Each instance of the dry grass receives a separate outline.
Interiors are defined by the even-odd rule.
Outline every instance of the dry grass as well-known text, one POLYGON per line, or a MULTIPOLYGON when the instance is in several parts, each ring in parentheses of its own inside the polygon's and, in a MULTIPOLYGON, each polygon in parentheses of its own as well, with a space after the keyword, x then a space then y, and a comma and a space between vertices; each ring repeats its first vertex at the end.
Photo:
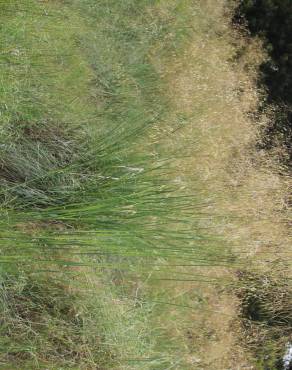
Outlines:
MULTIPOLYGON (((205 267, 183 266, 167 268, 171 277, 187 281, 153 281, 133 279, 124 286, 113 278, 107 290, 100 285, 100 276, 96 277, 90 272, 76 283, 100 295, 88 295, 94 300, 83 304, 88 306, 84 320, 88 323, 86 327, 94 338, 103 333, 112 350, 103 352, 105 358, 101 366, 122 369, 146 369, 155 368, 223 370, 230 369, 253 369, 253 354, 238 342, 242 331, 237 316, 240 302, 233 293, 231 287, 236 278, 234 272, 236 268, 244 269, 248 264, 260 273, 267 273, 274 262, 281 258, 281 266, 289 265, 289 247, 287 194, 291 180, 282 174, 285 170, 280 168, 277 156, 260 152, 256 148, 256 143, 260 140, 262 129, 269 119, 268 115, 258 116, 255 111, 263 98, 263 93, 254 88, 258 65, 264 56, 259 40, 249 42, 230 26, 228 0, 201 0, 180 2, 180 13, 176 12, 177 0, 164 0, 152 7, 145 6, 145 11, 163 21, 157 27, 150 22, 153 34, 170 24, 175 24, 176 34, 169 32, 163 41, 150 46, 151 61, 164 81, 168 97, 172 102, 172 108, 157 129, 151 130, 149 147, 155 152, 153 142, 165 136, 165 151, 183 153, 183 160, 176 156, 172 163, 173 173, 169 172, 175 182, 190 188, 190 193, 197 192, 205 205, 203 216, 199 212, 200 226, 209 228, 212 234, 219 237, 239 256, 234 267, 229 264, 219 267, 217 261, 205 267), (124 363, 118 359, 141 358, 146 355, 162 357, 157 363, 137 362, 124 363), (115 289, 136 291, 135 299, 130 300, 115 289), (97 316, 102 320, 97 334, 89 329, 96 326, 97 316), (116 357, 114 365, 108 364, 113 352, 116 357), (193 18, 191 23, 184 22, 183 16, 193 18), (184 36, 186 40, 182 47, 179 41, 184 36), (173 56, 169 58, 169 50, 173 50, 173 56), (157 303, 162 301, 160 313, 157 303), (174 14, 180 15, 176 21, 174 14), (186 29, 186 24, 193 24, 186 29)), ((18 229, 32 236, 43 229, 43 224, 34 222, 24 225, 19 221, 18 229)), ((61 222, 47 225, 48 231, 62 231, 64 224, 61 222)), ((42 352, 42 336, 33 337, 37 352, 42 352)), ((84 108, 82 100, 72 111, 68 117, 79 117, 78 109, 84 108)), ((16 302, 22 292, 22 286, 14 286, 16 302)), ((109 48, 106 42, 99 47, 101 51, 116 50, 115 46, 109 48)), ((145 91, 145 96, 152 91, 152 72, 149 85, 145 91)), ((130 42, 125 35, 125 44, 120 49, 126 52, 130 42)), ((116 72, 108 85, 120 75, 120 61, 116 72)), ((81 96, 88 85, 81 81, 81 96)), ((77 324, 77 338, 82 337, 83 333, 77 324)), ((133 84, 129 82, 129 95, 132 99, 133 84)), ((149 111, 141 105, 141 117, 149 111)), ((65 309, 65 316, 60 318, 65 327, 67 317, 65 309)), ((93 58, 99 68, 98 52, 93 58)), ((28 304, 36 304, 28 294, 28 304)), ((87 117, 91 111, 89 107, 82 117, 87 117)), ((87 369, 99 362, 88 362, 87 369)), ((111 63, 112 55, 106 53, 107 60, 111 63)), ((141 71, 141 85, 146 76, 141 71)), ((126 23, 124 15, 118 14, 122 21, 126 23)), ((216 248, 223 243, 215 240, 216 248)), ((160 106, 160 100, 155 97, 154 101, 160 106)), ((54 318, 48 324, 55 326, 54 318)), ((145 26, 139 28, 143 34, 145 26)), ((91 44, 91 37, 85 40, 91 44)), ((99 75, 104 76, 102 68, 99 75)), ((161 258, 161 264, 167 263, 161 258)))
MULTIPOLYGON (((213 227, 215 232, 223 237, 237 255, 242 268, 254 269, 260 274, 269 273, 275 263, 283 269, 285 278, 291 265, 291 236, 288 231, 289 219, 288 197, 291 186, 291 179, 280 163, 279 158, 284 153, 258 151, 256 144, 260 141, 263 130, 269 119, 273 119, 271 111, 259 116, 257 109, 264 98, 264 93, 255 87, 259 64, 265 57, 260 40, 247 40, 239 31, 233 30, 229 22, 230 9, 225 0, 215 1, 201 1, 195 3, 194 10, 196 14, 192 36, 182 55, 175 55, 169 65, 156 65, 167 81, 174 108, 170 118, 174 120, 181 116, 185 117, 186 124, 170 141, 170 145, 188 145, 191 159, 177 160, 174 167, 179 168, 184 181, 190 184, 194 178, 201 184, 202 191, 209 203, 208 211, 217 217, 204 221, 208 227, 213 227)), ((218 285, 193 283, 184 287, 185 292, 201 291, 207 305, 195 311, 189 320, 191 324, 186 335, 190 352, 195 349, 197 356, 192 365, 194 369, 252 369, 254 362, 253 356, 246 347, 239 344, 241 333, 240 323, 237 319, 238 309, 238 302, 233 293, 218 289, 218 285)), ((234 280, 234 268, 216 268, 205 270, 192 268, 192 272, 230 281, 234 280)), ((178 292, 183 289, 180 285, 178 292)))

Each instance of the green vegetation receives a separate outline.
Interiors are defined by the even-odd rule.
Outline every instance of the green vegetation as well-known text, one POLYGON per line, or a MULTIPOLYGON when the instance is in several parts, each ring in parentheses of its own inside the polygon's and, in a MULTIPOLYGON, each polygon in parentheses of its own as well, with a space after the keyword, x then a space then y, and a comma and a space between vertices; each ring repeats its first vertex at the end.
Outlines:
MULTIPOLYGON (((160 42, 167 49, 168 43, 164 41, 170 31, 165 24, 167 20, 161 19, 150 10, 144 14, 142 3, 137 15, 134 10, 136 4, 129 2, 119 5, 108 3, 83 2, 69 5, 41 5, 33 1, 27 3, 15 16, 11 16, 12 4, 4 6, 4 16, 8 17, 3 33, 8 45, 13 44, 3 64, 3 91, 4 99, 2 161, 2 181, 1 192, 3 203, 3 212, 7 212, 10 227, 19 229, 19 225, 28 220, 36 224, 59 225, 59 232, 57 236, 53 227, 38 231, 47 239, 64 247, 88 243, 88 234, 95 231, 94 237, 90 237, 90 247, 103 248, 107 253, 129 247, 132 254, 136 252, 146 254, 155 239, 156 251, 159 255, 159 239, 166 248, 164 240, 172 234, 177 236, 191 227, 187 219, 189 206, 195 201, 194 196, 184 193, 172 194, 176 187, 169 174, 170 182, 164 175, 176 150, 165 153, 150 142, 160 141, 156 126, 167 117, 168 104, 162 92, 163 83, 151 60, 151 55, 160 42), (179 233, 174 228, 170 228, 172 217, 183 222, 179 233), (22 30, 16 22, 24 22, 22 31, 13 35, 12 30, 22 30), (155 137, 144 144, 140 138, 144 139, 151 135, 155 137), (69 17, 70 28, 64 32, 69 17), (133 248, 128 238, 135 240, 133 248), (30 16, 39 13, 39 18, 30 16), (64 230, 60 238, 60 229, 64 230), (115 238, 118 233, 119 243, 115 238)), ((171 24, 171 30, 178 28, 178 34, 169 46, 170 52, 180 43, 180 25, 171 24)), ((184 247, 185 254, 191 253, 191 248, 184 247)), ((157 52, 163 58, 164 49, 157 52)), ((4 227, 7 231, 6 222, 3 218, 4 227)), ((169 254, 175 251, 169 247, 169 254)), ((32 241, 28 239, 29 248, 32 241)))
POLYGON ((231 368, 238 364, 233 340, 224 342, 237 308, 230 288, 235 280, 230 268, 246 265, 250 251, 258 240, 278 246, 285 234, 274 218, 281 213, 274 198, 285 193, 283 183, 272 171, 255 160, 254 148, 260 134, 250 117, 255 111, 261 98, 254 88, 253 79, 257 72, 256 67, 244 64, 242 69, 233 63, 243 40, 232 33, 229 22, 230 13, 225 1, 127 0, 76 0, 68 1, 44 0, 0 1, 1 35, 0 60, 0 303, 1 309, 0 369, 174 369, 231 368))
POLYGON ((154 304, 145 302, 141 306, 131 298, 119 297, 109 282, 103 283, 102 279, 93 280, 94 274, 80 270, 73 272, 59 270, 54 273, 30 273, 22 271, 12 275, 7 275, 2 279, 1 290, 1 349, 0 356, 1 368, 17 368, 30 369, 35 368, 66 369, 126 368, 136 357, 139 364, 145 354, 154 354, 154 341, 151 336, 147 321, 154 304))
MULTIPOLYGON (((188 37, 191 3, 182 4, 129 0, 123 2, 103 1, 43 2, 29 0, 21 4, 17 0, 1 3, 1 129, 1 181, 0 186, 1 208, 1 294, 2 322, 1 364, 5 367, 33 368, 163 368, 182 361, 179 357, 180 346, 174 345, 159 326, 157 316, 165 314, 162 307, 167 306, 169 298, 145 288, 140 298, 139 286, 146 280, 177 279, 176 271, 168 268, 168 264, 194 263, 202 265, 226 264, 233 261, 228 252, 223 252, 221 243, 198 226, 198 217, 193 217, 193 209, 203 210, 198 188, 195 193, 175 182, 176 173, 172 163, 181 147, 170 148, 169 137, 181 124, 179 116, 171 125, 167 124, 171 103, 164 91, 165 83, 156 65, 183 49, 188 37)), ((197 279, 197 276, 180 275, 179 279, 197 279)))

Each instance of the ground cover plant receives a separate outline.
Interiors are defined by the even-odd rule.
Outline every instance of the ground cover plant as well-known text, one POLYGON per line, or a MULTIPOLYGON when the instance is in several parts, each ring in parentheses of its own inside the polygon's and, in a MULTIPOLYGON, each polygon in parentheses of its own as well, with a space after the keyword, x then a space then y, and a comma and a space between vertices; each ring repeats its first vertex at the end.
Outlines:
MULTIPOLYGON (((231 322, 238 320, 239 304, 232 289, 235 278, 232 267, 241 268, 273 258, 265 245, 280 245, 284 254, 288 240, 284 227, 283 199, 288 183, 278 176, 263 154, 254 150, 261 132, 252 118, 262 97, 253 83, 258 69, 254 62, 234 61, 245 41, 229 26, 233 8, 224 1, 183 1, 127 0, 17 1, 0 2, 1 30, 0 76, 1 116, 0 170, 1 324, 0 366, 4 368, 85 369, 187 369, 232 368, 240 362, 244 367, 256 361, 248 349, 237 344, 238 333, 230 330, 231 322), (260 258, 255 254, 260 243, 260 258)), ((259 61, 262 57, 259 46, 249 42, 251 57, 259 61)), ((261 117, 260 127, 266 118, 261 117)))
POLYGON ((189 5, 178 7, 175 1, 160 9, 155 2, 75 1, 66 3, 29 1, 21 3, 14 1, 1 3, 2 30, 1 79, 1 249, 2 283, 1 289, 2 325, 1 365, 28 368, 134 368, 164 368, 176 358, 167 347, 162 352, 154 345, 153 338, 159 338, 160 328, 147 327, 146 322, 153 314, 152 303, 138 296, 132 285, 150 275, 173 279, 173 271, 168 271, 165 259, 210 264, 229 263, 230 258, 218 241, 197 225, 197 220, 191 217, 194 207, 199 207, 203 202, 199 195, 186 191, 175 183, 171 163, 178 149, 156 144, 174 131, 179 121, 168 127, 163 123, 170 105, 163 91, 164 83, 153 61, 159 57, 161 61, 174 52, 179 52, 188 38, 187 23, 189 5), (91 268, 90 281, 97 281, 91 291, 83 270, 86 265, 91 268), (172 18, 178 12, 181 17, 172 18))

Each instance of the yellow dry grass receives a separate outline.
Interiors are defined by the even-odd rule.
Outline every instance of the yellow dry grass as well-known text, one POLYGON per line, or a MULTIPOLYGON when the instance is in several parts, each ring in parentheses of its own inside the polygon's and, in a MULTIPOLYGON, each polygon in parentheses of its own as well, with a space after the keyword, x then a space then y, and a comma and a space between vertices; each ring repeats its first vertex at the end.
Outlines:
MULTIPOLYGON (((157 69, 164 75, 169 87, 169 95, 173 103, 173 110, 170 114, 170 120, 174 120, 180 114, 187 118, 188 124, 171 139, 170 145, 192 142, 191 159, 177 160, 175 167, 189 184, 195 179, 211 203, 209 212, 215 216, 210 226, 227 241, 240 258, 243 265, 261 271, 269 271, 276 260, 279 269, 286 269, 291 263, 291 236, 288 231, 289 219, 288 197, 291 181, 280 164, 277 151, 267 153, 256 148, 264 128, 273 115, 267 113, 260 116, 256 115, 257 108, 265 94, 256 88, 256 80, 259 64, 265 57, 260 40, 250 40, 242 36, 240 31, 232 28, 230 22, 230 3, 225 0, 196 0, 194 4, 194 27, 190 41, 181 55, 174 55, 172 60, 167 64, 157 63, 157 69)), ((237 319, 237 305, 235 297, 229 292, 214 285, 191 283, 175 288, 176 294, 186 294, 195 290, 201 291, 208 305, 205 312, 199 310, 189 314, 189 331, 180 334, 185 341, 189 359, 190 368, 211 370, 242 369, 253 369, 251 354, 240 344, 240 326, 237 319)), ((229 280, 234 279, 234 268, 214 268, 207 271, 201 268, 194 272, 229 280)), ((176 336, 179 330, 175 324, 168 329, 176 336)))

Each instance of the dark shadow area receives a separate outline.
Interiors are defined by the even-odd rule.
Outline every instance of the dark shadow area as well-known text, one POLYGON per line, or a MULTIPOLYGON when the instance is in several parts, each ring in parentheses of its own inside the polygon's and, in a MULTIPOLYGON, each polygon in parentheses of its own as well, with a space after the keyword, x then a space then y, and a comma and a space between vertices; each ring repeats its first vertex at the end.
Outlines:
POLYGON ((265 47, 270 58, 262 64, 260 82, 261 86, 265 86, 268 94, 266 104, 271 104, 276 105, 276 111, 275 118, 272 124, 267 128, 266 137, 263 145, 268 149, 280 143, 284 145, 288 153, 287 163, 291 168, 292 152, 292 46, 292 0, 241 0, 233 19, 236 24, 246 25, 249 31, 252 36, 259 36, 263 38, 265 47))

